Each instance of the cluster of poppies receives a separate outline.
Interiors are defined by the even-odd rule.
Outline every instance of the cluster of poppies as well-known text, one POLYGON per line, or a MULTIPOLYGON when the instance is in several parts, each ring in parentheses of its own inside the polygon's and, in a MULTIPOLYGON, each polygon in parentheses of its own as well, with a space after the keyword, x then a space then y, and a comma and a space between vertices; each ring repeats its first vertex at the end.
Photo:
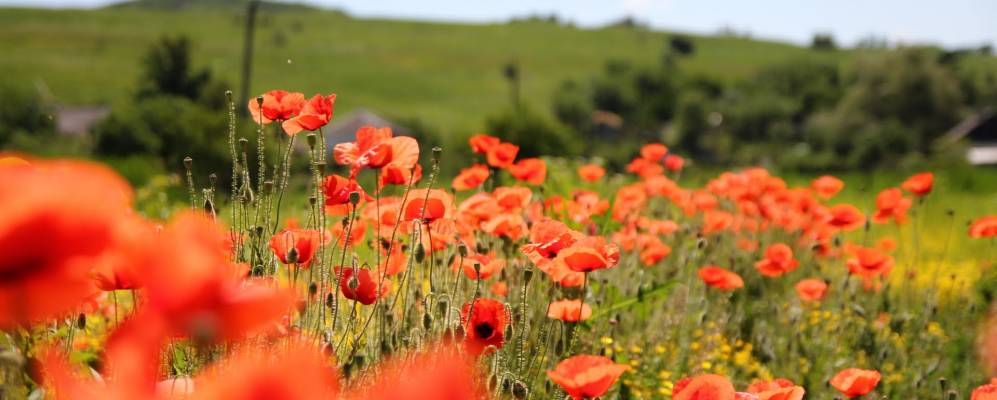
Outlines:
MULTIPOLYGON (((638 178, 607 195, 605 167, 590 162, 572 172, 583 183, 565 193, 544 193, 548 162, 540 158, 519 158, 519 146, 485 134, 472 135, 468 143, 478 159, 458 173, 447 190, 435 187, 437 168, 422 170, 419 142, 385 127, 363 126, 353 140, 334 145, 330 154, 342 173, 326 173, 324 148, 311 143, 310 211, 303 220, 269 221, 273 192, 236 199, 230 229, 213 211, 181 211, 168 221, 154 221, 134 213, 132 189, 109 168, 86 162, 0 156, 0 328, 33 339, 17 341, 33 381, 60 398, 337 399, 479 399, 501 392, 523 397, 534 363, 515 360, 519 375, 487 369, 485 359, 524 358, 528 344, 528 310, 513 312, 512 292, 526 299, 534 270, 554 297, 544 298, 542 317, 566 327, 558 358, 536 357, 550 381, 575 400, 603 397, 631 367, 601 355, 587 355, 587 345, 577 343, 579 328, 593 317, 592 278, 620 265, 623 256, 635 261, 624 268, 653 268, 669 258, 680 232, 703 242, 723 234, 752 257, 759 279, 785 279, 800 267, 799 253, 837 262, 870 291, 880 291, 895 264, 892 239, 869 246, 840 240, 842 234, 873 224, 907 224, 909 211, 933 191, 933 174, 924 172, 878 194, 871 216, 849 203, 830 203, 845 184, 831 175, 814 179, 809 187, 793 187, 760 167, 722 174, 701 188, 683 188, 677 180, 687 161, 658 142, 645 145, 625 169, 638 178), (85 374, 67 358, 90 317, 108 319, 99 362, 85 374), (665 204, 682 220, 649 211, 651 203, 665 204), (513 334, 520 340, 516 358, 498 354, 509 346, 513 334), (202 368, 163 367, 166 358, 202 368), (373 185, 361 186, 363 171, 373 171, 373 185), (286 276, 265 267, 278 264, 286 276), (413 328, 411 315, 423 317, 413 328), (372 364, 364 350, 376 352, 372 364)), ((286 138, 320 129, 332 119, 335 97, 273 90, 249 101, 248 107, 263 136, 265 127, 276 122, 286 138)), ((800 400, 806 389, 786 379, 756 381, 740 393, 726 376, 703 374, 680 379, 671 391, 675 400, 714 399, 800 400)), ((826 381, 848 398, 871 394, 880 383, 880 372, 847 367, 826 381)), ((730 267, 712 264, 692 267, 710 293, 737 291, 745 287, 745 277, 730 267)), ((811 276, 791 281, 801 302, 819 303, 829 294, 827 277, 811 276)), ((997 237, 997 216, 983 216, 969 226, 972 238, 997 237)), ((995 399, 997 382, 975 389, 973 400, 995 399)), ((247 170, 248 160, 233 160, 247 170)))

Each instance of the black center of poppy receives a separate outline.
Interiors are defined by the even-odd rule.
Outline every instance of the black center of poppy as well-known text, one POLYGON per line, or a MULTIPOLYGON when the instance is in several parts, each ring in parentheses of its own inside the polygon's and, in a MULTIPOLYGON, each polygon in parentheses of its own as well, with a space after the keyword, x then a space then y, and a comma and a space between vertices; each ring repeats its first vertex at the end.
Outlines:
POLYGON ((477 336, 481 338, 486 339, 490 338, 494 333, 494 328, 490 324, 486 323, 483 323, 475 325, 474 330, 477 336))

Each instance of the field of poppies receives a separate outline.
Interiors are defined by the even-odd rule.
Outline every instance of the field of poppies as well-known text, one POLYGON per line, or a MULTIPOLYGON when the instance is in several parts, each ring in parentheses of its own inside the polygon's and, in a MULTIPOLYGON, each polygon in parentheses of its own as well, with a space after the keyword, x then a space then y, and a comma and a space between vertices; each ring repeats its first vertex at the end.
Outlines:
POLYGON ((643 146, 624 171, 608 171, 595 160, 517 157, 518 145, 487 134, 474 134, 468 144, 475 155, 461 171, 439 171, 446 150, 422 148, 416 139, 373 126, 360 127, 353 141, 329 145, 319 133, 332 118, 336 97, 271 90, 246 105, 258 127, 256 137, 237 137, 235 104, 230 103, 229 146, 232 170, 200 176, 196 160, 184 159, 188 206, 183 210, 155 210, 136 203, 150 194, 134 190, 109 168, 93 162, 36 158, 23 154, 0 154, 0 398, 109 399, 567 399, 784 400, 853 398, 997 400, 997 319, 988 317, 997 287, 992 265, 997 253, 997 218, 990 203, 968 201, 964 210, 934 199, 947 189, 928 170, 841 201, 847 183, 829 174, 797 186, 761 168, 725 171, 698 186, 685 181, 695 163, 655 142, 643 146))

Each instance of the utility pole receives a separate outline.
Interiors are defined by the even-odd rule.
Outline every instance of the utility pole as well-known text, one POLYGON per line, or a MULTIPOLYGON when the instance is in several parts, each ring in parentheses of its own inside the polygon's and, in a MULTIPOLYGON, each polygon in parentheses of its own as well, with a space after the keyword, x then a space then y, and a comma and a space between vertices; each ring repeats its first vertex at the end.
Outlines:
POLYGON ((249 97, 253 52, 253 42, 256 16, 259 6, 259 0, 251 0, 247 5, 246 23, 244 35, 244 45, 242 57, 242 71, 241 75, 240 104, 243 105, 237 107, 241 115, 245 115, 248 111, 245 106, 249 97))
POLYGON ((509 82, 511 99, 513 108, 518 108, 520 104, 519 95, 520 88, 519 75, 519 67, 515 61, 509 61, 504 68, 503 72, 505 77, 509 82))

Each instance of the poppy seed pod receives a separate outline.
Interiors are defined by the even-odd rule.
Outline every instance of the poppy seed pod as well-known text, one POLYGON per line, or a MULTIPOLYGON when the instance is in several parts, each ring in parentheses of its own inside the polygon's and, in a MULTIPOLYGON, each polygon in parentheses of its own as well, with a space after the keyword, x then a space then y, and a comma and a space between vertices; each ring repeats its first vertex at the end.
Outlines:
POLYGON ((436 146, 432 148, 432 160, 435 165, 439 162, 440 157, 442 153, 442 148, 438 146, 436 146))
POLYGON ((256 97, 257 104, 258 104, 261 108, 264 101, 264 97, 261 95, 256 97))
POLYGON ((183 164, 186 170, 189 171, 192 169, 193 159, 189 156, 188 156, 183 159, 183 164))
POLYGON ((297 250, 295 247, 291 247, 287 252, 286 257, 288 264, 294 264, 298 262, 298 257, 299 255, 297 250))
POLYGON ((76 324, 78 329, 85 329, 86 327, 86 321, 87 323, 86 314, 84 313, 80 313, 77 318, 76 324))
POLYGON ((355 206, 359 203, 360 199, 360 193, 355 191, 349 193, 349 201, 351 205, 355 206))
POLYGON ((347 283, 347 284, 350 289, 356 291, 359 286, 359 281, 355 275, 351 276, 347 283))
POLYGON ((426 254, 424 246, 420 243, 416 246, 415 253, 415 258, 416 262, 421 263, 422 263, 425 258, 426 254))
POLYGON ((468 250, 466 245, 462 242, 458 244, 458 253, 459 253, 461 257, 467 257, 468 253, 468 250))

